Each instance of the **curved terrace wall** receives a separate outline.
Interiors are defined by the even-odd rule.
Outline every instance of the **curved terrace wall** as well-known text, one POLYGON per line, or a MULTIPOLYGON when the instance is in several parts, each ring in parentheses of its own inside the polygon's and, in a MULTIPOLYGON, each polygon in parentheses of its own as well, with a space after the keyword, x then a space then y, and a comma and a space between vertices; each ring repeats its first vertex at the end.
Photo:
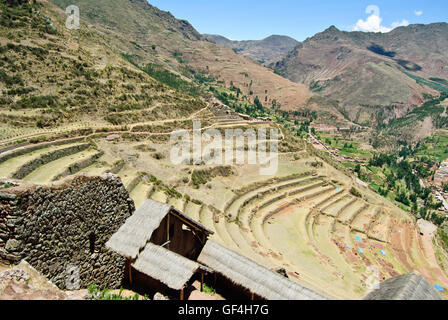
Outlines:
POLYGON ((98 159, 104 155, 104 151, 100 151, 85 160, 83 160, 78 162, 68 167, 65 171, 54 178, 54 181, 60 180, 61 178, 76 174, 77 173, 83 169, 88 167, 95 163, 98 159))
POLYGON ((83 151, 87 149, 92 145, 88 144, 80 144, 82 145, 77 145, 70 147, 49 152, 36 159, 32 160, 24 165, 15 172, 12 177, 15 179, 22 179, 38 168, 44 165, 57 160, 64 157, 83 151))
POLYGON ((13 158, 24 155, 31 152, 45 148, 53 146, 58 146, 66 144, 75 143, 84 140, 83 136, 76 138, 72 138, 49 142, 34 145, 24 144, 24 148, 23 145, 12 146, 1 150, 0 155, 0 163, 5 162, 13 158))

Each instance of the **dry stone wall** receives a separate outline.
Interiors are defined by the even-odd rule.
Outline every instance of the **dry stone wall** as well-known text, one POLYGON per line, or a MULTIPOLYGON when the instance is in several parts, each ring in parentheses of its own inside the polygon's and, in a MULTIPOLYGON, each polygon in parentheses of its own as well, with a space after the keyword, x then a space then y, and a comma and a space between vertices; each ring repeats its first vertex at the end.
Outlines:
POLYGON ((102 288, 116 288, 120 286, 125 268, 125 259, 107 249, 104 245, 132 213, 135 209, 134 204, 118 176, 109 174, 99 177, 92 177, 81 175, 69 178, 62 183, 55 186, 37 186, 23 185, 0 191, 0 262, 14 264, 24 259, 61 289, 66 289, 76 283, 78 274, 80 287, 84 288, 93 283, 102 288))
POLYGON ((86 168, 90 166, 97 161, 100 157, 104 155, 104 151, 100 151, 98 152, 92 156, 86 159, 69 166, 66 170, 54 178, 54 181, 60 180, 61 178, 76 174, 77 173, 85 168, 86 168))
POLYGON ((73 138, 69 139, 66 139, 55 141, 33 145, 29 145, 29 144, 13 146, 0 150, 0 163, 2 163, 13 158, 18 157, 31 152, 45 148, 53 146, 58 146, 66 144, 79 142, 85 139, 83 138, 73 138))
POLYGON ((89 144, 81 144, 57 150, 47 153, 38 158, 31 161, 25 164, 14 173, 13 176, 14 179, 22 179, 35 170, 41 166, 57 160, 66 156, 72 155, 79 152, 83 151, 87 149, 92 145, 89 144))

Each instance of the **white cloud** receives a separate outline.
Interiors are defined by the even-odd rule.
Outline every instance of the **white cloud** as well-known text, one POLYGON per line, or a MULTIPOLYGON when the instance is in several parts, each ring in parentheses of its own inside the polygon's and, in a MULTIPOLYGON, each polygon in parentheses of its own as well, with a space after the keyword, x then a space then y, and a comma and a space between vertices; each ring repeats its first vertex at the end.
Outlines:
POLYGON ((420 10, 416 11, 418 10, 414 11, 415 15, 417 16, 421 16, 423 13, 424 12, 420 10))
POLYGON ((371 15, 365 20, 359 19, 355 26, 353 26, 352 31, 376 32, 380 32, 385 33, 389 32, 398 27, 403 26, 408 26, 410 21, 405 20, 393 22, 390 28, 382 25, 383 20, 380 16, 380 10, 377 6, 371 5, 366 8, 366 13, 371 15))
POLYGON ((409 21, 405 20, 400 21, 402 22, 393 22, 392 25, 392 29, 394 29, 398 27, 404 26, 408 26, 410 24, 409 21))
POLYGON ((374 14, 370 15, 365 21, 361 19, 357 22, 352 31, 378 32, 383 32, 383 33, 391 31, 391 29, 383 26, 381 25, 382 21, 382 18, 374 14))

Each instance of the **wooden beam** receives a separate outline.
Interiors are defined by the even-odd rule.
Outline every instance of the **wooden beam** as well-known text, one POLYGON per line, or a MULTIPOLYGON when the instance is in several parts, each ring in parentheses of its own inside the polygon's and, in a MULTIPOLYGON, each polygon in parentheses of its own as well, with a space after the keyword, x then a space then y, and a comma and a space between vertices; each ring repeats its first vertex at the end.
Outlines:
POLYGON ((204 271, 201 271, 201 284, 200 291, 203 292, 204 277, 204 271))
POLYGON ((133 283, 132 272, 132 261, 131 259, 127 259, 128 266, 129 280, 131 287, 133 283))
POLYGON ((167 247, 168 250, 170 247, 170 242, 169 244, 170 238, 170 216, 168 213, 167 218, 167 244, 168 242, 167 247))
POLYGON ((251 296, 251 300, 254 301, 255 299, 254 293, 252 292, 251 296))
POLYGON ((180 300, 183 301, 184 299, 184 289, 182 289, 180 293, 180 300))
POLYGON ((183 222, 187 225, 198 231, 209 234, 207 233, 210 233, 203 229, 198 227, 191 222, 185 219, 177 214, 175 213, 177 212, 171 212, 171 214, 172 214, 183 222))

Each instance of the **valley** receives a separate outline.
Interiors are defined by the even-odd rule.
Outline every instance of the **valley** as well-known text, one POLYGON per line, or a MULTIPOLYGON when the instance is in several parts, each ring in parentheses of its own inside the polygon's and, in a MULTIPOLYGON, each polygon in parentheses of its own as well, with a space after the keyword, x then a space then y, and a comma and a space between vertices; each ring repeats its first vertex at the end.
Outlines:
MULTIPOLYGON (((151 200, 183 213, 181 219, 191 224, 181 232, 196 228, 206 230, 208 239, 274 273, 323 297, 339 300, 361 300, 372 290, 371 281, 378 283, 412 272, 419 274, 446 299, 448 287, 448 213, 440 200, 447 199, 446 162, 448 158, 447 107, 448 74, 434 60, 448 63, 444 50, 425 49, 434 53, 432 59, 423 58, 422 50, 432 39, 416 40, 433 34, 447 35, 446 23, 400 27, 386 34, 347 32, 332 27, 300 43, 288 37, 273 36, 261 41, 234 42, 218 36, 202 35, 190 24, 154 7, 145 0, 71 1, 66 0, 12 1, 1 0, 0 41, 0 186, 0 194, 9 201, 8 190, 63 188, 70 179, 90 180, 100 176, 119 181, 97 193, 88 190, 98 202, 118 194, 129 203, 115 206, 122 215, 113 223, 124 222, 124 211, 136 212, 151 200), (221 134, 230 129, 256 133, 265 130, 270 134, 256 141, 255 159, 268 155, 278 157, 278 168, 274 174, 260 175, 263 165, 237 161, 238 151, 251 151, 250 136, 243 136, 239 147, 232 147, 228 163, 214 162, 216 149, 208 160, 204 152, 211 144, 205 132, 221 134), (173 163, 173 132, 181 130, 189 135, 196 135, 195 121, 200 121, 201 161, 191 161, 190 156, 179 163, 173 163), (79 31, 65 28, 65 7, 69 4, 79 5, 83 14, 79 31), (437 231, 428 233, 422 222, 430 224, 437 231), (276 153, 271 134, 278 131, 276 153)), ((96 237, 101 238, 101 247, 108 239, 98 231, 107 228, 102 226, 79 243, 89 243, 88 257, 95 260, 103 248, 94 247, 96 237)), ((10 257, 11 239, 0 238, 0 265, 10 257)), ((0 214, 1 235, 11 228, 0 214)), ((448 45, 443 35, 436 40, 442 49, 448 45)), ((105 260, 101 258, 92 264, 99 269, 105 260)), ((105 274, 104 268, 89 275, 105 274)), ((5 212, 11 207, 8 203, 0 208, 5 212)), ((213 288, 220 298, 226 294, 213 288)), ((44 266, 39 272, 53 272, 44 266)), ((168 233, 169 241, 177 239, 168 233)))

